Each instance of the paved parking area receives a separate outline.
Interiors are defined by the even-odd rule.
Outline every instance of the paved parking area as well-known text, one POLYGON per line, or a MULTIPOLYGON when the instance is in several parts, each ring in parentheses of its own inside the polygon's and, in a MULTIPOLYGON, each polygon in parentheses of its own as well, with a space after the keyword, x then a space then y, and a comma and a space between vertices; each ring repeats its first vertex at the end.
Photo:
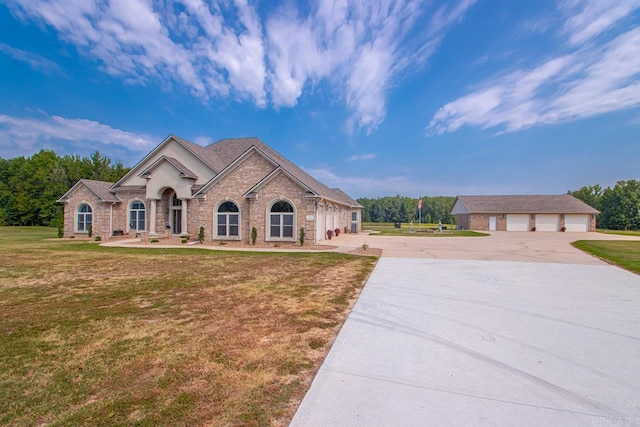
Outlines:
MULTIPOLYGON (((558 252, 567 260, 565 264, 534 256, 537 262, 487 261, 471 258, 487 255, 469 252, 471 259, 391 258, 386 249, 320 370, 292 422, 292 426, 485 426, 509 425, 528 426, 640 426, 640 277, 592 258, 570 253, 575 250, 566 241, 557 243, 558 252)), ((505 247, 492 250, 507 257, 509 245, 534 251, 537 243, 516 238, 503 232, 505 247)), ((421 241, 412 244, 442 244, 441 239, 407 238, 421 241)), ((487 238, 455 238, 461 242, 480 241, 487 238)), ((446 250, 428 250, 432 254, 445 254, 446 250)), ((510 256, 520 257, 515 250, 510 256)))
POLYGON ((360 247, 364 242, 373 247, 383 249, 383 257, 408 258, 452 259, 498 260, 509 261, 544 262, 582 264, 605 264, 592 256, 572 247, 570 243, 577 240, 640 240, 640 237, 595 233, 527 232, 491 232, 490 236, 478 237, 446 237, 380 236, 363 233, 355 234, 342 234, 337 238, 321 243, 341 246, 346 250, 360 247))

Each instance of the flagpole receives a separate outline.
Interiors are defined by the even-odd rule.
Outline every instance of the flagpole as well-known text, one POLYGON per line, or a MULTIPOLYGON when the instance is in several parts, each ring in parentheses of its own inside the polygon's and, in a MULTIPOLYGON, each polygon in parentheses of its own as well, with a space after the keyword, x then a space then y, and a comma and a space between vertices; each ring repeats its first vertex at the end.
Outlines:
POLYGON ((422 198, 420 195, 419 204, 419 226, 418 231, 422 230, 421 229, 421 214, 422 202, 422 198))

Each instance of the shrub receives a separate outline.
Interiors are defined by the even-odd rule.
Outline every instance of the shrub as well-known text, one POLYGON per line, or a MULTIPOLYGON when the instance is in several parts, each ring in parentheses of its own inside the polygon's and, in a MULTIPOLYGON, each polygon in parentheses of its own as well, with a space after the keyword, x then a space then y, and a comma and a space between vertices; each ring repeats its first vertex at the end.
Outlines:
POLYGON ((95 239, 95 241, 101 241, 101 236, 96 236, 95 239))
POLYGON ((251 241, 252 245, 255 245, 256 243, 257 235, 257 231, 256 227, 252 227, 251 234, 251 241))
POLYGON ((221 241, 217 244, 220 246, 228 245, 227 244, 227 242, 223 241, 221 241))
POLYGON ((305 236, 305 234, 306 232, 304 227, 301 227, 299 233, 299 238, 300 246, 304 246, 305 236))
POLYGON ((202 244, 204 240, 205 236, 204 233, 204 226, 200 226, 199 231, 198 237, 198 241, 202 244))
POLYGON ((362 247, 363 251, 367 251, 367 250, 369 247, 370 246, 366 243, 363 243, 361 247, 362 247))
POLYGON ((92 224, 89 224, 88 229, 88 237, 91 238, 93 234, 93 229, 92 224))
POLYGON ((327 230, 327 238, 330 240, 332 237, 334 232, 332 231, 334 230, 327 230))
POLYGON ((183 243, 187 243, 188 241, 188 239, 184 238, 182 238, 181 242, 183 243))
POLYGON ((150 242, 152 243, 156 243, 160 241, 157 239, 151 239, 150 242))
POLYGON ((64 236, 63 229, 62 227, 58 227, 57 233, 58 237, 58 238, 62 238, 64 236))
POLYGON ((335 232, 335 236, 338 237, 341 231, 340 228, 337 228, 333 231, 335 232))

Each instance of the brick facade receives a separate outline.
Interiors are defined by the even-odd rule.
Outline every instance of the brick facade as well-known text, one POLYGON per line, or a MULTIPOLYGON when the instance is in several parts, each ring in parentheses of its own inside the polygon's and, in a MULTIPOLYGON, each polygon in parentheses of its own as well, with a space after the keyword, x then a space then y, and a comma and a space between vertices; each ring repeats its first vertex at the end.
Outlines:
MULTIPOLYGON (((184 185, 184 178, 172 172, 165 162, 146 175, 148 187, 139 185, 138 171, 112 190, 111 183, 82 181, 60 199, 64 202, 64 236, 88 237, 87 231, 77 231, 77 211, 84 202, 92 208, 93 236, 105 240, 117 235, 141 236, 146 239, 168 235, 175 230, 170 219, 179 217, 172 206, 172 196, 177 193, 177 197, 186 208, 176 207, 182 217, 186 214, 186 220, 178 221, 182 226, 180 234, 196 238, 203 226, 205 241, 226 240, 239 240, 244 244, 250 244, 252 227, 257 228, 257 243, 298 241, 300 227, 305 229, 305 245, 312 245, 326 237, 326 229, 352 230, 351 212, 357 212, 356 231, 360 230, 360 208, 325 199, 311 191, 258 150, 248 150, 220 174, 200 190, 201 185, 192 187, 191 197, 187 197, 174 186, 184 185), (278 201, 287 201, 294 209, 293 238, 271 238, 269 223, 271 206, 278 201), (239 209, 239 236, 217 236, 218 207, 227 200, 233 202, 239 209), (140 232, 130 225, 130 208, 134 201, 141 201, 145 208, 145 230, 140 232), (177 180, 173 186, 171 179, 177 180), (154 170, 159 172, 154 176, 154 170), (155 202, 155 217, 153 208, 155 202)), ((160 157, 162 144, 149 157, 150 161, 160 157)), ((169 154, 180 151, 174 150, 164 147, 169 154)), ((148 167, 143 160, 138 168, 148 167)))

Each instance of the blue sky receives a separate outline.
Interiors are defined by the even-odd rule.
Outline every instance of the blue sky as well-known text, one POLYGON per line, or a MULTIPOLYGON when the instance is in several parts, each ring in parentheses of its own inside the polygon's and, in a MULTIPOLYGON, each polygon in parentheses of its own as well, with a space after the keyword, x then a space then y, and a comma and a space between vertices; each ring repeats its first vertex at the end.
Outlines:
POLYGON ((330 186, 339 186, 354 197, 480 194, 558 194, 590 184, 613 185, 617 180, 640 179, 640 0, 573 0, 524 2, 477 0, 426 1, 320 0, 314 2, 227 0, 5 0, 0 8, 0 157, 30 156, 44 147, 62 154, 88 155, 95 150, 130 167, 171 133, 203 145, 227 137, 256 136, 330 186))

